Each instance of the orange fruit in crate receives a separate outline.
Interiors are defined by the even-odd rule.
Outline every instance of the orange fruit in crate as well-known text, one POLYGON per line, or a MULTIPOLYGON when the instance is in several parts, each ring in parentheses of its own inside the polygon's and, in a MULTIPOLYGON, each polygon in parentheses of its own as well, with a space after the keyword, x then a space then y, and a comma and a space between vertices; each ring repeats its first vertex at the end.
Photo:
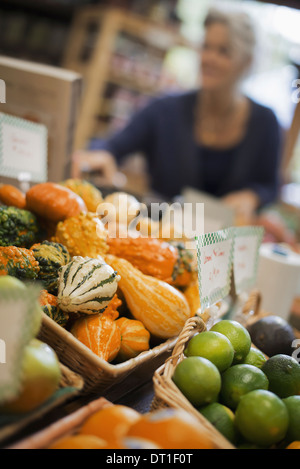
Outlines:
POLYGON ((296 441, 290 444, 289 445, 286 449, 300 449, 300 441, 296 441))
POLYGON ((107 449, 107 442, 104 440, 92 435, 71 435, 73 436, 68 436, 60 439, 49 447, 49 449, 107 449))
POLYGON ((183 410, 169 408, 142 415, 130 428, 126 436, 143 438, 154 442, 164 449, 214 449, 213 441, 197 419, 183 410))
POLYGON ((127 432, 130 426, 136 423, 141 418, 141 414, 129 407, 121 405, 113 405, 100 410, 88 418, 82 426, 79 433, 83 435, 94 435, 107 441, 117 440, 123 437, 127 432))
POLYGON ((127 436, 123 437, 125 438, 108 441, 107 440, 105 447, 102 449, 163 449, 155 443, 146 439, 138 437, 125 437, 127 436))

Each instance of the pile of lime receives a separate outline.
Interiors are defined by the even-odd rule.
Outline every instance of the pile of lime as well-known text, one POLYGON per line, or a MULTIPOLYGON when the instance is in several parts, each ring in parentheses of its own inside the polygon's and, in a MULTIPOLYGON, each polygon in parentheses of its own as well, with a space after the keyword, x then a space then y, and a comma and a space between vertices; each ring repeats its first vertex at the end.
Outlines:
POLYGON ((172 379, 183 394, 198 411, 222 434, 239 449, 282 447, 286 448, 292 443, 300 440, 300 364, 291 356, 281 354, 268 358, 252 345, 249 333, 239 322, 232 320, 220 320, 210 330, 194 335, 185 348, 184 359, 176 366, 172 379))

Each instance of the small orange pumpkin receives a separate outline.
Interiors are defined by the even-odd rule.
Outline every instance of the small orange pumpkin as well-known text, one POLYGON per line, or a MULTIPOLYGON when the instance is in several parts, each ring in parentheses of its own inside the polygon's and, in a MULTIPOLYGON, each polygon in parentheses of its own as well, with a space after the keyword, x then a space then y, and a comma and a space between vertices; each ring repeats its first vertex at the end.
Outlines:
POLYGON ((108 362, 114 360, 118 354, 121 346, 121 332, 115 320, 119 315, 117 311, 103 311, 105 312, 80 318, 76 320, 72 327, 71 332, 75 337, 99 357, 108 362))
POLYGON ((117 357, 118 361, 125 361, 129 359, 133 358, 140 354, 141 352, 149 350, 149 346, 150 334, 145 327, 141 321, 125 318, 127 317, 123 317, 116 320, 116 322, 120 329, 121 333, 121 345, 119 353, 117 357))
POLYGON ((82 212, 88 212, 85 204, 81 197, 66 187, 50 182, 38 184, 27 191, 26 196, 26 203, 27 209, 40 216, 50 221, 57 223, 70 217, 78 215, 82 212))
POLYGON ((26 198, 25 196, 20 190, 13 186, 8 184, 2 184, 4 185, 0 185, 0 201, 3 205, 16 207, 21 209, 25 209, 26 205, 26 198))

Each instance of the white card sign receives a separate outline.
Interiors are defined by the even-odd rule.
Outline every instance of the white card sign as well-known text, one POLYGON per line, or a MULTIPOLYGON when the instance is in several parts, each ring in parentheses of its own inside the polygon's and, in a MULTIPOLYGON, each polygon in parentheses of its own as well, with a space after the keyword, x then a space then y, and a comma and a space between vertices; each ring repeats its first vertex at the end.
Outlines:
POLYGON ((235 228, 234 250, 233 259, 234 282, 235 284, 236 293, 239 294, 251 288, 255 285, 256 281, 259 255, 259 250, 263 237, 264 229, 260 227, 250 227, 241 227, 235 228))
POLYGON ((40 294, 40 289, 36 286, 30 285, 24 290, 17 291, 13 290, 1 291, 0 302, 0 404, 16 397, 20 388, 22 376, 22 361, 24 349, 34 335, 36 308, 36 303, 40 294))
POLYGON ((219 301, 225 298, 230 293, 234 234, 234 229, 230 228, 213 233, 206 234, 196 238, 197 246, 198 270, 199 288, 202 311, 212 306, 219 301))
POLYGON ((38 124, 2 113, 0 113, 0 175, 6 177, 17 178, 22 174, 28 174, 31 181, 35 183, 47 181, 47 148, 48 134, 47 129, 44 125, 38 124))

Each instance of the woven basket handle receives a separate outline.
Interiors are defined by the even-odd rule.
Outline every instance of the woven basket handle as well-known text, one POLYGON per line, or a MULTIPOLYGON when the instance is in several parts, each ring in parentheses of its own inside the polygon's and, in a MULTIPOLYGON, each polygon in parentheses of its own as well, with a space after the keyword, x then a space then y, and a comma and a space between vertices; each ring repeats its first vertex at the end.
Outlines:
POLYGON ((206 324, 198 315, 187 320, 181 332, 178 337, 178 339, 171 355, 165 362, 165 369, 164 374, 168 376, 170 372, 176 365, 179 359, 182 355, 185 349, 186 345, 189 340, 194 334, 198 332, 202 332, 206 330, 206 324))
POLYGON ((245 303, 245 304, 242 311, 243 315, 247 316, 248 315, 256 316, 258 315, 260 311, 261 301, 262 299, 261 294, 259 290, 255 289, 250 293, 249 297, 245 303))

